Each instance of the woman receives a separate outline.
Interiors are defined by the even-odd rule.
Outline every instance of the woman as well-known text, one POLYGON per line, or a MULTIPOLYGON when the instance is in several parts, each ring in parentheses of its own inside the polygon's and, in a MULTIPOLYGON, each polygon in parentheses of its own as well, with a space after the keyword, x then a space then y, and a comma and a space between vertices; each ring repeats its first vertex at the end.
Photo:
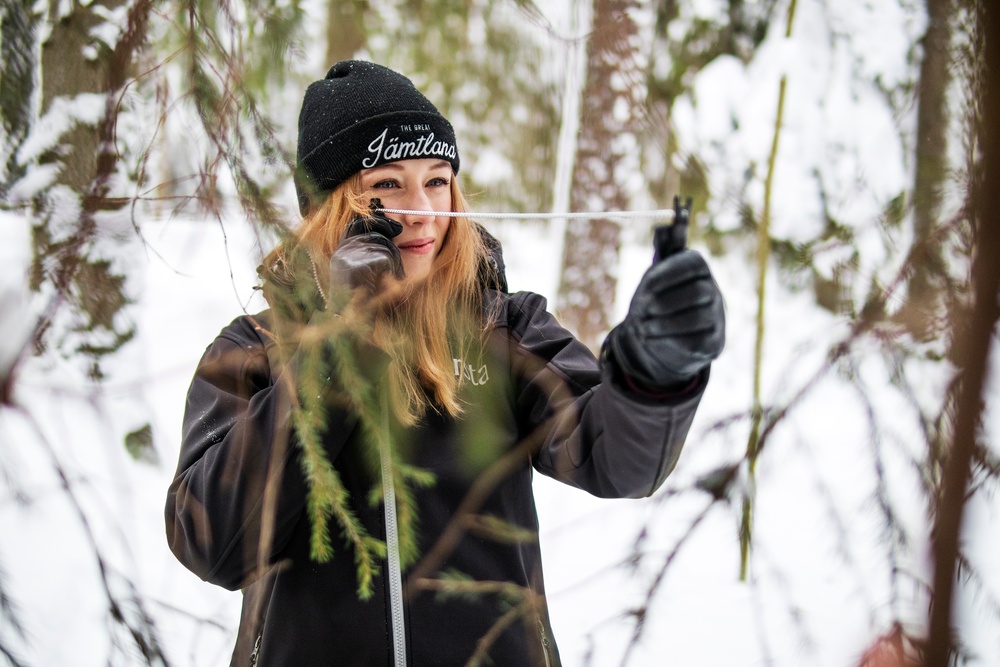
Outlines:
POLYGON ((452 126, 406 77, 376 64, 347 60, 307 89, 300 114, 297 177, 303 221, 296 233, 267 257, 260 271, 270 310, 233 320, 206 350, 189 389, 179 466, 165 506, 168 541, 180 561, 205 580, 244 593, 243 611, 233 665, 460 665, 477 660, 495 665, 554 665, 560 663, 547 615, 531 480, 533 469, 602 497, 642 497, 654 492, 674 466, 724 336, 723 303, 703 257, 679 247, 665 250, 637 288, 627 319, 610 333, 599 361, 547 312, 544 298, 532 293, 507 294, 498 243, 468 219, 432 213, 466 211, 456 178, 460 164, 452 126), (382 208, 422 213, 381 213, 382 208))

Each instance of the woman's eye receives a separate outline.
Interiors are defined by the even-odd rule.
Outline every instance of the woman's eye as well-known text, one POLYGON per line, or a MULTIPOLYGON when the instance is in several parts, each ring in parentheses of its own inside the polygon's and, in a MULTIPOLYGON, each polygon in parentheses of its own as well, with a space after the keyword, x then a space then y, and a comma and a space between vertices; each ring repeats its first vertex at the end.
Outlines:
POLYGON ((432 179, 428 182, 428 186, 433 187, 447 185, 451 184, 447 178, 437 177, 432 179))
POLYGON ((387 179, 385 180, 379 181, 372 185, 371 187, 375 189, 390 189, 399 187, 395 180, 387 179))

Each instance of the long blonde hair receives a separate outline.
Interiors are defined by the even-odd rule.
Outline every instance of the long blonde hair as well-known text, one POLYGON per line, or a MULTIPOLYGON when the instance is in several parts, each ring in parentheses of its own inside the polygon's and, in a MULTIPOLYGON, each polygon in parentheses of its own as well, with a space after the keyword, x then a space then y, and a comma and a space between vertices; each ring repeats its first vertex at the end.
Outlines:
MULTIPOLYGON (((409 288, 395 288, 391 307, 374 309, 371 334, 374 344, 392 357, 387 371, 389 399, 398 420, 404 424, 414 424, 429 408, 456 416, 463 412, 458 392, 463 377, 455 371, 455 357, 462 358, 485 329, 484 287, 480 282, 480 270, 491 270, 492 264, 487 261, 488 248, 481 234, 468 218, 456 217, 451 219, 440 251, 426 280, 409 288)), ((291 240, 307 248, 318 271, 323 273, 348 224, 358 216, 370 215, 359 172, 337 187, 322 203, 307 214, 291 240)), ((453 212, 464 212, 469 209, 455 177, 450 180, 453 212)))

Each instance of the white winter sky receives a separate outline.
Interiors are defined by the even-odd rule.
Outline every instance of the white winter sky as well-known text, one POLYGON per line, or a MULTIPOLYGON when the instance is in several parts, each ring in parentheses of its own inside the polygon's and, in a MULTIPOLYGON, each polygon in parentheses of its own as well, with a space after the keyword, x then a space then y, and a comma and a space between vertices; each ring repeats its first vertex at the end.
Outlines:
MULTIPOLYGON (((185 391, 198 358, 219 329, 241 313, 265 307, 253 288, 261 247, 236 209, 222 220, 147 217, 140 222, 145 246, 134 237, 103 238, 130 271, 137 338, 110 362, 108 381, 96 390, 83 379, 79 365, 50 354, 25 360, 17 377, 17 408, 0 410, 0 574, 28 635, 20 641, 0 622, 0 636, 17 646, 28 665, 141 665, 132 652, 114 649, 91 538, 112 567, 109 585, 121 596, 134 586, 156 625, 167 654, 177 665, 227 665, 239 613, 239 596, 205 584, 181 567, 166 548, 161 510, 176 459, 185 391), (158 462, 133 462, 122 446, 123 435, 148 422, 153 428, 158 462), (53 473, 53 458, 62 466, 86 524, 53 473)), ((913 407, 894 389, 877 345, 860 343, 854 368, 840 367, 820 380, 775 433, 757 469, 754 548, 750 582, 738 581, 738 504, 714 506, 685 542, 663 581, 631 665, 850 666, 885 624, 899 617, 919 634, 928 602, 918 582, 929 581, 927 512, 905 458, 918 452, 921 439, 913 407), (881 516, 874 502, 877 461, 910 544, 895 556, 914 579, 889 579, 881 516), (866 398, 881 436, 873 448, 866 398)), ((893 113, 873 85, 876 76, 888 87, 915 76, 909 50, 924 26, 917 3, 799 0, 791 41, 773 32, 750 65, 722 57, 698 76, 692 97, 679 101, 674 119, 682 147, 707 157, 714 194, 708 210, 718 225, 735 224, 734 195, 750 162, 758 165, 751 196, 758 206, 781 76, 787 77, 788 97, 775 178, 774 234, 793 240, 811 239, 821 222, 816 175, 822 176, 834 215, 856 228, 864 273, 888 276, 899 259, 887 250, 876 222, 883 203, 909 186, 911 167, 904 138, 912 126, 912 108, 893 113)), ((695 490, 638 501, 607 501, 537 478, 536 487, 551 614, 565 665, 618 665, 634 626, 623 614, 639 604, 657 568, 708 502, 695 490), (645 528, 647 557, 636 573, 617 567, 645 528)), ((751 400, 756 278, 746 250, 708 258, 727 301, 728 338, 669 490, 686 490, 699 475, 742 456, 749 431, 745 415, 751 400)), ((767 282, 764 403, 779 406, 796 394, 823 365, 830 345, 846 336, 848 322, 816 307, 810 294, 783 284, 772 267, 767 282)), ((561 243, 558 225, 485 222, 503 242, 511 288, 537 291, 555 301, 561 243)), ((27 293, 24 270, 30 257, 28 219, 0 212, 0 316, 5 334, 0 363, 44 304, 27 293)), ((982 492, 971 501, 964 541, 985 576, 987 594, 999 597, 1000 502, 982 492)), ((960 594, 962 638, 977 655, 976 666, 1000 665, 1000 622, 970 585, 960 594)), ((905 368, 917 402, 926 407, 939 403, 950 369, 931 363, 905 368)), ((621 316, 651 254, 646 246, 632 241, 623 249, 616 315, 621 316)), ((994 448, 1000 429, 996 356, 985 429, 994 448)), ((699 15, 716 15, 724 2, 693 2, 699 15)), ((565 11, 551 21, 565 27, 565 11)))

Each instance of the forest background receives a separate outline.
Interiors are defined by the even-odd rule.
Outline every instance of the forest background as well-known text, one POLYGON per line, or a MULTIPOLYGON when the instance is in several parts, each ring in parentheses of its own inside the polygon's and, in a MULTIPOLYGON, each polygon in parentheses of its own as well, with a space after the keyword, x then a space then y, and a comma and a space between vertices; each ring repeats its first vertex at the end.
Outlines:
MULTIPOLYGON (((996 341, 999 224, 996 215, 999 46, 995 13, 983 0, 758 0, 468 0, 1 1, 0 8, 0 323, 0 661, 15 665, 226 665, 240 598, 200 582, 171 558, 162 532, 162 503, 176 458, 184 390, 203 347, 233 316, 262 308, 253 268, 297 218, 290 180, 298 109, 303 88, 341 58, 365 57, 406 72, 454 123, 462 151, 462 181, 475 210, 525 213, 670 208, 675 193, 694 198, 691 244, 707 255, 726 296, 730 331, 682 460, 665 488, 644 501, 599 501, 541 478, 536 483, 550 607, 567 665, 1000 665, 1000 457, 996 341)), ((511 287, 544 293, 563 321, 594 348, 622 314, 646 264, 653 220, 556 219, 483 221, 505 244, 511 287)))

